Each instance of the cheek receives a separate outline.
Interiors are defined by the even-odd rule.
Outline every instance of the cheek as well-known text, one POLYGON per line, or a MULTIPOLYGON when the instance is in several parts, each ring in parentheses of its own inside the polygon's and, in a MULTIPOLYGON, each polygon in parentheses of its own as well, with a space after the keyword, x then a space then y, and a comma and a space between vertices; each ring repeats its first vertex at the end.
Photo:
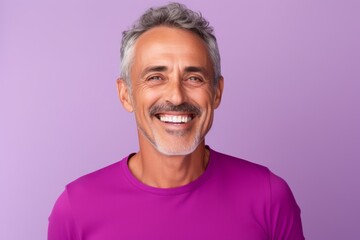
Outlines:
POLYGON ((152 101, 157 99, 161 96, 161 92, 160 90, 152 89, 146 89, 146 90, 142 92, 142 96, 143 98, 149 100, 147 101, 152 101))
POLYGON ((203 108, 212 107, 214 104, 214 93, 209 90, 205 90, 207 91, 200 91, 192 93, 192 98, 197 104, 203 108))
POLYGON ((152 105, 156 104, 161 95, 160 92, 161 91, 156 91, 155 89, 143 88, 142 89, 138 89, 135 91, 134 92, 134 103, 137 109, 143 109, 148 110, 152 105))

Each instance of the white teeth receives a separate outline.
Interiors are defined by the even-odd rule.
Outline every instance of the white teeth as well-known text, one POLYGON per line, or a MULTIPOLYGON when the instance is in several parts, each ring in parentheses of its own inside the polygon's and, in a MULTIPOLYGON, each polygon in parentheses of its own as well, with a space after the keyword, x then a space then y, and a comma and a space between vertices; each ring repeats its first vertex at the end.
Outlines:
POLYGON ((192 117, 190 116, 176 116, 162 115, 161 114, 160 119, 163 122, 180 123, 186 123, 192 120, 192 117))

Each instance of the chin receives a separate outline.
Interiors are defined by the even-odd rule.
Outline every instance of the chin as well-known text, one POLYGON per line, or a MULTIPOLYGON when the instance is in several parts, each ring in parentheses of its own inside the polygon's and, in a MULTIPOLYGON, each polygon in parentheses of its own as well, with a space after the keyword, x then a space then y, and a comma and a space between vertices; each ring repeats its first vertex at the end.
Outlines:
POLYGON ((161 153, 168 156, 181 156, 188 155, 195 151, 198 146, 199 146, 200 142, 201 142, 199 138, 195 138, 193 142, 190 145, 187 141, 184 145, 183 143, 182 145, 180 141, 175 143, 169 143, 163 144, 159 142, 156 142, 156 143, 152 145, 161 153))
POLYGON ((184 139, 184 134, 179 134, 179 136, 176 136, 176 134, 172 133, 172 138, 168 139, 166 139, 161 136, 156 134, 152 137, 145 131, 140 127, 138 127, 142 135, 152 146, 154 148, 159 152, 164 155, 171 156, 181 156, 188 155, 194 152, 199 145, 203 140, 204 139, 200 137, 200 134, 195 134, 195 135, 192 140, 188 140, 184 139))

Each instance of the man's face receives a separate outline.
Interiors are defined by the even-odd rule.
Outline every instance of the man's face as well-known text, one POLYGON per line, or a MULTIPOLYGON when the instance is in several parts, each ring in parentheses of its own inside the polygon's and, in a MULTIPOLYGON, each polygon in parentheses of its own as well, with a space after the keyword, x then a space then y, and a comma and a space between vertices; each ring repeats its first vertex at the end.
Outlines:
POLYGON ((212 125, 214 109, 218 107, 221 97, 223 82, 221 78, 218 86, 213 87, 213 71, 211 59, 204 43, 197 35, 188 31, 169 27, 156 27, 146 32, 139 37, 135 45, 134 60, 130 73, 132 85, 131 93, 129 92, 127 110, 134 111, 139 133, 140 144, 143 148, 154 147, 160 152, 166 155, 185 155, 194 151, 200 143, 203 143, 205 135, 212 125))

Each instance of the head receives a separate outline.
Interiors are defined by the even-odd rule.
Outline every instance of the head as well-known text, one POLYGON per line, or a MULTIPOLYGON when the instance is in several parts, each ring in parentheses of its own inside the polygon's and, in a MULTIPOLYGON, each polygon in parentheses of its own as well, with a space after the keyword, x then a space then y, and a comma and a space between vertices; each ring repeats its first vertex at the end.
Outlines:
POLYGON ((214 86, 216 86, 221 75, 221 71, 220 56, 216 38, 213 34, 213 29, 207 20, 203 18, 201 14, 193 11, 178 3, 170 3, 170 4, 157 8, 151 8, 145 12, 135 24, 128 30, 123 32, 122 43, 120 52, 121 54, 121 78, 125 80, 128 86, 131 88, 131 84, 130 73, 134 58, 134 47, 138 38, 147 31, 155 27, 162 26, 166 26, 173 27, 190 31, 199 36, 205 43, 212 61, 212 66, 214 74, 213 81, 214 86))
POLYGON ((140 19, 134 28, 124 33, 122 50, 122 74, 118 82, 119 96, 126 110, 135 113, 139 136, 140 149, 148 152, 152 149, 166 155, 186 155, 192 153, 200 146, 204 146, 204 139, 212 124, 214 111, 220 104, 223 86, 223 79, 220 73, 220 59, 215 38, 207 21, 197 14, 179 4, 170 4, 166 6, 148 10, 140 19))

